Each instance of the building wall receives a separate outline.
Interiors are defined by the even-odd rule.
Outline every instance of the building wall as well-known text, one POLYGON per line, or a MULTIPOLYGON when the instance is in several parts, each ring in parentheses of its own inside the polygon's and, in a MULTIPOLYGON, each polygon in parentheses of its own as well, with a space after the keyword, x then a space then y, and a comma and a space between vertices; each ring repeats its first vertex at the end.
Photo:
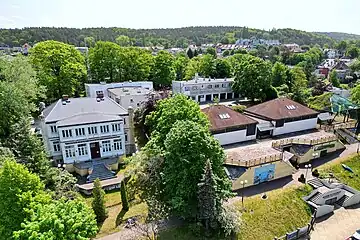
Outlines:
POLYGON ((327 154, 328 153, 334 152, 341 149, 343 149, 346 147, 339 141, 334 141, 326 143, 316 145, 311 148, 307 153, 301 156, 296 155, 296 153, 292 150, 290 151, 297 156, 297 161, 299 164, 308 162, 314 159, 320 158, 320 155, 321 151, 327 150, 327 154), (332 147, 328 147, 323 149, 319 149, 319 147, 329 145, 330 145, 333 144, 335 145, 332 147))
POLYGON ((140 103, 146 102, 148 98, 148 94, 145 94, 145 93, 141 95, 137 94, 138 95, 128 95, 118 96, 110 92, 108 92, 109 97, 123 107, 127 109, 129 107, 137 108, 142 104, 140 103))
MULTIPOLYGON (((316 128, 317 120, 317 118, 311 118, 313 119, 309 119, 291 122, 286 123, 285 122, 283 127, 276 127, 273 131, 273 136, 284 134, 301 131, 305 130, 314 129, 316 128)), ((273 122, 274 126, 277 123, 273 122)))
POLYGON ((241 181, 247 180, 248 184, 244 186, 247 187, 254 185, 254 181, 255 169, 258 168, 272 164, 275 164, 275 172, 273 180, 281 178, 292 175, 294 168, 288 164, 281 160, 268 164, 266 164, 248 168, 246 172, 236 180, 233 182, 232 187, 233 190, 238 190, 242 188, 241 181))
POLYGON ((254 135, 246 136, 246 134, 247 130, 245 128, 244 130, 234 131, 225 133, 217 134, 212 135, 219 141, 221 145, 226 145, 234 143, 242 142, 256 139, 256 130, 254 135))

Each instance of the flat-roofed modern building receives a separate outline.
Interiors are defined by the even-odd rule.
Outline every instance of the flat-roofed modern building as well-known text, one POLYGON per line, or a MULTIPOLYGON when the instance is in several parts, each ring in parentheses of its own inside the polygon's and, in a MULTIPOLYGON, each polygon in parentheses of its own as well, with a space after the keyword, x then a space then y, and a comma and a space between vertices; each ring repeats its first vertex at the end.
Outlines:
POLYGON ((214 99, 225 100, 230 100, 237 99, 241 96, 233 92, 231 86, 233 79, 231 78, 216 79, 206 78, 202 78, 195 76, 195 78, 191 80, 187 81, 172 81, 172 90, 175 95, 179 93, 184 94, 190 97, 195 101, 200 102, 207 102, 214 101, 214 99))
POLYGON ((149 97, 153 92, 150 90, 145 88, 135 87, 125 87, 121 88, 112 88, 107 90, 108 96, 116 102, 125 108, 131 107, 136 108, 141 106, 141 104, 147 101, 149 97))
POLYGON ((207 115, 211 125, 210 130, 211 132, 216 139, 218 139, 221 145, 226 145, 241 142, 252 140, 256 139, 256 127, 257 121, 254 120, 247 116, 235 111, 229 107, 222 105, 218 104, 207 107, 201 110, 207 115))
POLYGON ((102 96, 107 97, 108 95, 108 89, 122 88, 126 87, 139 88, 143 88, 149 90, 153 90, 153 82, 148 81, 144 81, 134 82, 130 81, 128 82, 110 83, 102 82, 98 84, 85 84, 86 97, 90 97, 95 98, 99 96, 102 96))

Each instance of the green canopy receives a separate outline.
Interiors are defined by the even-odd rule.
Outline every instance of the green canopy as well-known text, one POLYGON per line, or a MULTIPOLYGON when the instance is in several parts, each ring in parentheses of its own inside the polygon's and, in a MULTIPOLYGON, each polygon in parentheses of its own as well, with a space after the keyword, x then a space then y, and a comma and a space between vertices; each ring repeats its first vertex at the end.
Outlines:
POLYGON ((335 113, 340 113, 346 111, 357 109, 359 108, 359 106, 355 104, 348 99, 335 94, 333 94, 330 98, 331 107, 331 111, 335 113))

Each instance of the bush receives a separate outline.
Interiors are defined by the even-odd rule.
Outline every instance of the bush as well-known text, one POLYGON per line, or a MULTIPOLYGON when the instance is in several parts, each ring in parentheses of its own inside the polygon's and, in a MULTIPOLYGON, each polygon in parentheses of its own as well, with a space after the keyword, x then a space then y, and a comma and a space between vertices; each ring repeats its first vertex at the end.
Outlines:
POLYGON ((320 175, 318 171, 318 169, 316 169, 312 172, 312 176, 317 177, 321 176, 320 175))
POLYGON ((238 233, 240 230, 241 222, 240 213, 235 207, 226 204, 222 206, 222 209, 217 219, 221 229, 225 236, 228 236, 234 233, 238 233))
POLYGON ((105 193, 101 186, 100 180, 97 178, 94 182, 93 197, 92 208, 96 216, 96 219, 98 223, 100 223, 104 221, 107 217, 107 214, 105 206, 105 202, 104 197, 105 193))
POLYGON ((246 106, 242 105, 238 104, 240 105, 236 105, 232 106, 232 108, 235 112, 236 111, 240 113, 243 113, 246 108, 246 106))
POLYGON ((298 179, 299 182, 305 183, 305 178, 304 174, 301 174, 301 175, 298 179))

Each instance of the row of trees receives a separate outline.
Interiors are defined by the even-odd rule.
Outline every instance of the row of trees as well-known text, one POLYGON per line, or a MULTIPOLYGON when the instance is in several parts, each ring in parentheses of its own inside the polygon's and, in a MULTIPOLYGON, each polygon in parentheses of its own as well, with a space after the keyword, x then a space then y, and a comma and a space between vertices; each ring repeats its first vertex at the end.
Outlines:
MULTIPOLYGON (((0 29, 0 45, 4 44, 12 46, 18 46, 28 42, 31 45, 42 41, 51 40, 59 41, 77 46, 90 46, 97 41, 109 41, 118 43, 122 46, 156 46, 160 45, 166 47, 181 47, 185 48, 190 44, 216 43, 220 42, 225 43, 234 43, 237 39, 255 37, 266 39, 277 39, 284 43, 296 43, 303 45, 318 44, 322 46, 325 44, 333 45, 335 40, 325 34, 312 33, 293 29, 273 29, 269 31, 244 27, 224 26, 216 26, 214 27, 189 27, 170 29, 138 29, 116 28, 84 28, 80 29, 72 28, 52 28, 48 27, 36 28, 12 29, 0 29)), ((350 40, 356 36, 348 36, 350 40)))

